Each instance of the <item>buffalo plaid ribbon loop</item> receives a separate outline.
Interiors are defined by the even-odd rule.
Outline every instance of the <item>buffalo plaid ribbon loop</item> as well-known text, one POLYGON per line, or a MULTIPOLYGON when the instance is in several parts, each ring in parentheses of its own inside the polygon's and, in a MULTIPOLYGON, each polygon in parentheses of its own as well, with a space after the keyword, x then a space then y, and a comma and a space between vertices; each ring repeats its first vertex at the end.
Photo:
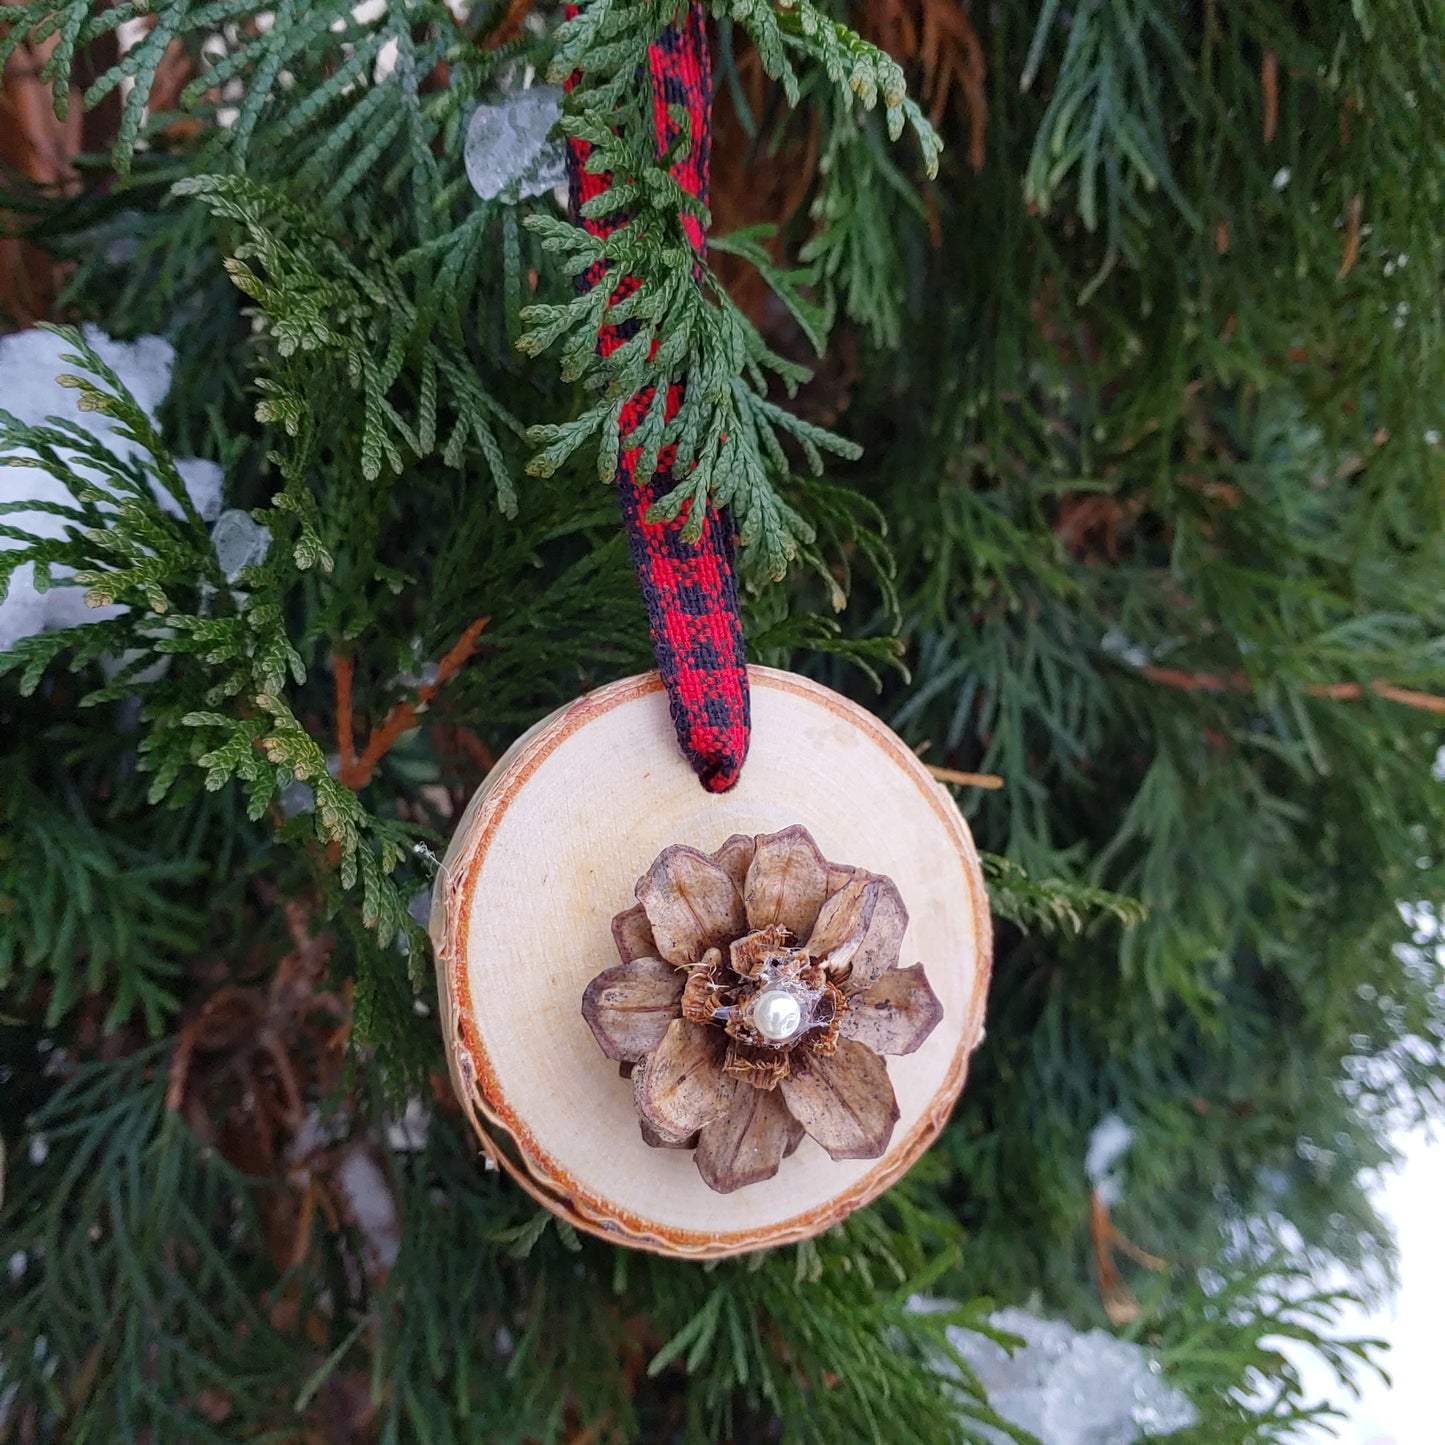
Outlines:
MULTIPOLYGON (((632 559, 646 604, 652 644, 680 747, 708 791, 724 792, 737 782, 750 742, 750 704, 734 562, 734 535, 729 515, 709 503, 699 541, 690 544, 682 537, 689 509, 670 522, 647 522, 648 508, 672 488, 672 448, 664 449, 652 476, 637 475, 641 448, 627 444, 653 403, 655 388, 646 387, 625 404, 620 419, 621 448, 615 477, 632 559)), ((685 111, 690 135, 685 155, 672 161, 671 174, 690 194, 707 203, 711 131, 711 66, 703 5, 693 0, 681 21, 665 28, 647 52, 656 147, 659 158, 676 141, 680 128, 670 113, 675 106, 685 111)), ((568 142, 569 211, 574 222, 597 236, 607 236, 625 217, 583 218, 581 206, 607 189, 612 177, 587 173, 590 143, 573 139, 568 142)), ((607 357, 636 331, 635 321, 603 326, 598 336, 598 353, 607 357)), ((684 215, 682 225, 699 257, 706 240, 699 218, 684 215)), ((605 282, 605 266, 598 264, 578 278, 582 290, 605 282)), ((669 420, 682 404, 683 383, 672 384, 665 405, 669 420)), ((613 300, 621 300, 641 283, 625 275, 613 283, 613 300)))

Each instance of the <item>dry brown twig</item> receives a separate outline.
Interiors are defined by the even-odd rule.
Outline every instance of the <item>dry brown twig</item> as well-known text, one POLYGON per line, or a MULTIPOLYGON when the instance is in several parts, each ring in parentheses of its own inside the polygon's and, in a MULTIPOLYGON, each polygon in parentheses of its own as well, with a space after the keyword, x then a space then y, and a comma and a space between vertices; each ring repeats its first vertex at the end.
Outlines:
POLYGON ((417 725, 419 709, 431 703, 448 680, 455 675, 478 649, 480 636, 491 619, 483 617, 473 622, 439 662, 435 680, 418 687, 415 702, 404 701, 393 705, 381 723, 371 731, 364 749, 358 756, 355 743, 353 709, 354 667, 350 659, 334 653, 332 660, 335 681, 339 764, 338 779, 345 787, 358 790, 369 782, 381 760, 402 735, 417 725))
POLYGON ((960 786, 976 787, 988 790, 997 790, 1004 787, 1004 779, 997 775, 963 771, 935 765, 924 764, 928 771, 936 780, 960 786))
MULTIPOLYGON (((1350 682, 1308 685, 1305 690, 1309 695, 1339 701, 1355 701, 1374 696, 1409 707, 1439 715, 1445 715, 1445 697, 1400 687, 1388 682, 1375 681, 1365 684, 1350 682)), ((1148 664, 1140 669, 1141 674, 1156 684, 1183 691, 1216 694, 1254 692, 1254 684, 1242 670, 1226 674, 1197 672, 1148 664)))
POLYGON ((1279 68, 1277 53, 1271 49, 1264 52, 1261 62, 1261 85, 1263 105, 1262 138, 1266 145, 1271 143, 1277 131, 1279 94, 1279 68))
POLYGON ((537 0, 512 0, 498 24, 486 36, 482 42, 484 49, 495 50, 515 39, 520 35, 525 18, 535 6, 537 0))
POLYGON ((1355 265, 1359 255, 1362 233, 1362 213, 1363 197, 1357 193, 1350 201, 1346 210, 1344 226, 1341 263, 1336 276, 1336 280, 1343 280, 1348 275, 1355 265))
POLYGON ((1137 1317, 1139 1310, 1138 1300, 1121 1275, 1113 1257, 1115 1248, 1141 1266, 1157 1272, 1166 1272, 1169 1266, 1165 1259, 1147 1252, 1123 1235, 1112 1222, 1107 1202, 1095 1186, 1090 1194, 1090 1229, 1098 1288, 1105 1312, 1111 1323, 1120 1326, 1130 1323, 1137 1317))

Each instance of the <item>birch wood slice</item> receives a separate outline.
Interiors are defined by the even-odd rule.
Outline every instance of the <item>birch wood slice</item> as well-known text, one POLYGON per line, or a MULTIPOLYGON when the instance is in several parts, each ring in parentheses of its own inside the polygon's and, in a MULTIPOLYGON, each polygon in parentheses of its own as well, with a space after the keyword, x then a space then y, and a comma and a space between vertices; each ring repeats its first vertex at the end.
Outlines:
POLYGON ((908 1169, 939 1132, 964 1083, 969 1056, 982 1037, 992 935, 983 881, 969 829, 952 801, 901 740, 876 718, 837 693, 793 674, 752 667, 752 748, 738 787, 721 797, 704 792, 678 749, 660 679, 653 673, 605 686, 543 720, 506 752, 466 810, 437 879, 431 923, 448 1056, 454 1085, 487 1153, 535 1197, 579 1228, 621 1243, 679 1257, 714 1258, 810 1237, 877 1196, 908 1169), (825 858, 891 877, 910 914, 899 965, 924 963, 944 1018, 915 1053, 887 1060, 901 1114, 882 1158, 836 1162, 808 1137, 772 1178, 723 1196, 704 1185, 689 1150, 651 1148, 641 1139, 631 1086, 600 1050, 579 1007, 588 982, 617 961, 610 920, 635 903, 634 884, 665 846, 680 842, 710 853, 731 835, 772 833, 799 822, 812 834, 825 858))

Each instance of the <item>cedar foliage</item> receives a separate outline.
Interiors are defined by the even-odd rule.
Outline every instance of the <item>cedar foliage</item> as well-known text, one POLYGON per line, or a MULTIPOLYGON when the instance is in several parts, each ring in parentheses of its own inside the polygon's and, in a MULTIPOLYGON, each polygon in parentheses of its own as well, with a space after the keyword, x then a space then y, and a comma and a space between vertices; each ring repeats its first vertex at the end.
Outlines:
POLYGON ((0 1439, 170 1441, 977 1440, 990 1415, 965 1375, 943 1405, 944 1327, 984 1328, 989 1301, 1019 1302, 1148 1341, 1201 1411, 1193 1441, 1288 1441, 1312 1411, 1276 1341, 1292 1334, 1352 1371, 1369 1351, 1332 1338, 1330 1278, 1369 1295, 1390 1279, 1390 1242, 1364 1190, 1395 1121, 1440 1114, 1445 1002, 1417 903, 1441 902, 1445 796, 1431 770, 1445 713, 1441 423, 1445 88, 1440 14, 1420 0, 1179 5, 713 0, 719 97, 712 268, 698 290, 633 75, 673 0, 593 0, 570 24, 549 4, 210 0, 0 5, 7 100, 26 84, 109 120, 65 174, 6 163, 12 322, 51 302, 53 319, 169 336, 179 360, 158 430, 76 336, 72 385, 138 440, 142 459, 120 464, 62 429, 0 421, 3 456, 23 448, 71 489, 64 540, 37 541, 5 521, 0 577, 27 560, 127 613, 25 641, 0 660, 0 1085, 4 1085, 0 1439), (424 936, 411 909, 454 820, 496 753, 538 716, 590 686, 647 666, 644 622, 603 475, 647 349, 592 355, 602 288, 573 300, 567 278, 596 252, 550 201, 478 202, 460 166, 465 120, 526 68, 579 78, 563 126, 600 144, 653 224, 615 233, 607 254, 646 282, 632 308, 670 373, 709 378, 649 449, 673 440, 697 463, 670 504, 710 487, 742 527, 751 653, 859 695, 940 766, 998 775, 1002 788, 957 794, 985 851, 999 935, 987 1044, 941 1143, 889 1197, 816 1242, 709 1269, 654 1261, 575 1237, 475 1163, 440 1073, 424 936), (229 505, 251 509, 273 538, 265 560, 226 580, 171 459, 200 451, 226 464, 229 505), (1090 1129, 1110 1111, 1135 1127, 1121 1206, 1092 1201, 1082 1162, 1090 1129), (379 1232, 355 1213, 358 1174, 395 1208, 379 1232), (395 1134, 408 1098, 431 1111, 424 1138, 395 1134), (916 1292, 964 1301, 947 1314, 908 1311, 916 1292))

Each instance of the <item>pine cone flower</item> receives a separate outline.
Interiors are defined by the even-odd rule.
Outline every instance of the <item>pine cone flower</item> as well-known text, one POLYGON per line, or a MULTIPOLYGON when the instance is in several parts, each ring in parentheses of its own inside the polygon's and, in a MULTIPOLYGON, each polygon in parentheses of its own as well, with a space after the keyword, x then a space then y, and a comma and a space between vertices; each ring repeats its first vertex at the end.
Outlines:
POLYGON ((921 966, 897 967, 908 913, 889 878, 825 861, 807 830, 795 826, 755 838, 732 836, 712 856, 681 844, 665 848, 635 887, 639 904, 612 920, 621 962, 591 980, 581 1010, 604 1053, 630 1070, 644 1140, 656 1147, 695 1148, 696 1167, 710 1188, 725 1193, 772 1177, 807 1132, 835 1159, 875 1159, 886 1150, 900 1113, 882 1054, 910 1054, 922 1044, 943 1014, 921 966))

